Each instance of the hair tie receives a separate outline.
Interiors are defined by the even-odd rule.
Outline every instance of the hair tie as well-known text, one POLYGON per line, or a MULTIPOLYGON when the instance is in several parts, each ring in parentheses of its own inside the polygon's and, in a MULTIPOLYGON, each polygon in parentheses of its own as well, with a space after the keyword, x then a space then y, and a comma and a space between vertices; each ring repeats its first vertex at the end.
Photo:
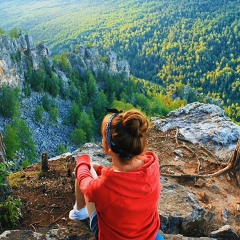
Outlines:
POLYGON ((117 116, 119 114, 117 113, 116 113, 112 115, 109 119, 106 126, 106 135, 109 148, 110 147, 111 147, 112 138, 111 129, 111 125, 113 118, 117 116))
POLYGON ((129 154, 124 152, 124 151, 120 149, 118 145, 113 141, 111 131, 111 126, 112 120, 120 113, 124 111, 119 111, 115 109, 109 109, 114 111, 116 112, 109 118, 109 119, 106 125, 106 136, 108 144, 108 145, 114 153, 118 154, 121 158, 126 159, 131 159, 134 155, 129 154))

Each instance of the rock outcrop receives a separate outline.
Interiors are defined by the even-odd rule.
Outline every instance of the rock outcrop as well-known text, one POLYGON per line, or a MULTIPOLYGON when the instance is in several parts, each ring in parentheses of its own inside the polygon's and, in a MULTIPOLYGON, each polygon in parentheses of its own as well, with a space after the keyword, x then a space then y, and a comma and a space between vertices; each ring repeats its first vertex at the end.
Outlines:
POLYGON ((72 65, 75 67, 83 74, 89 69, 91 69, 95 75, 97 75, 99 71, 106 71, 110 74, 112 75, 117 74, 122 74, 122 72, 125 76, 125 79, 129 79, 130 75, 130 67, 129 63, 125 60, 123 60, 119 61, 116 53, 110 50, 107 54, 107 59, 105 60, 100 56, 97 48, 95 47, 88 48, 85 44, 81 44, 78 49, 77 55, 76 53, 71 54, 70 60, 72 65))
MULTIPOLYGON (((161 219, 161 229, 160 230, 166 240, 181 240, 205 239, 205 240, 210 240, 210 239, 240 239, 237 233, 236 230, 238 230, 239 214, 228 205, 237 203, 237 199, 234 200, 233 189, 227 189, 226 191, 230 191, 228 195, 232 200, 227 201, 226 204, 224 198, 226 198, 227 193, 222 192, 227 188, 227 186, 233 185, 227 175, 210 180, 205 179, 196 179, 193 181, 191 179, 187 182, 186 178, 185 181, 182 182, 169 175, 169 176, 161 176, 162 192, 159 200, 159 214, 161 219), (216 225, 216 219, 218 224, 221 222, 223 223, 222 226, 216 225), (221 203, 224 203, 226 206, 221 206, 221 203), (218 212, 214 210, 218 209, 218 212), (220 217, 222 220, 218 219, 220 217), (235 229, 232 226, 233 225, 235 229)), ((214 105, 209 104, 192 103, 176 111, 172 112, 164 119, 161 118, 152 118, 153 123, 156 130, 155 141, 159 141, 157 133, 158 131, 167 131, 167 127, 179 127, 179 132, 181 130, 181 126, 184 130, 182 131, 182 138, 185 138, 186 144, 191 140, 207 147, 199 136, 203 134, 202 123, 208 122, 209 126, 205 125, 204 129, 209 129, 204 131, 204 139, 208 139, 210 142, 214 133, 214 139, 223 139, 225 144, 222 146, 229 156, 233 151, 231 150, 238 140, 236 136, 239 136, 239 127, 236 125, 230 122, 228 118, 224 117, 224 112, 214 105), (194 133, 193 136, 189 137, 189 132, 194 133), (225 134, 229 134, 229 136, 222 136, 223 131, 225 134), (224 139, 231 139, 232 140, 226 141, 224 139)), ((13 239, 13 236, 18 236, 18 239, 24 239, 26 236, 29 236, 28 239, 69 239, 75 237, 76 239, 92 239, 88 229, 83 230, 84 226, 73 222, 65 228, 63 227, 48 230, 47 234, 37 233, 32 231, 7 231, 0 235, 0 239, 13 239), (73 234, 73 227, 75 229, 73 234), (83 231, 85 235, 83 237, 83 231)), ((64 157, 69 159, 69 156, 76 157, 78 154, 89 154, 93 162, 97 162, 108 167, 111 164, 107 156, 104 154, 100 143, 86 143, 81 148, 67 154, 64 157)), ((216 153, 220 143, 212 140, 211 148, 213 152, 216 153)), ((50 160, 55 161, 64 156, 52 158, 50 160)), ((216 156, 217 161, 221 163, 221 159, 216 156)), ((237 194, 239 191, 237 188, 235 196, 240 196, 237 194)), ((154 145, 162 144, 159 142, 155 142, 154 145)), ((167 146, 172 148, 173 146, 167 146)))
POLYGON ((21 35, 15 39, 11 39, 7 36, 0 36, 0 86, 6 84, 10 86, 17 87, 17 86, 21 88, 23 83, 25 79, 24 74, 28 68, 30 59, 29 56, 31 56, 31 58, 33 69, 38 69, 40 64, 42 60, 42 56, 46 57, 50 57, 50 51, 46 46, 42 45, 37 48, 31 36, 29 35, 21 35))
POLYGON ((129 63, 125 60, 118 61, 117 58, 117 54, 115 52, 111 51, 109 51, 107 55, 107 62, 109 66, 109 69, 112 74, 116 74, 117 72, 124 73, 126 74, 126 78, 128 79, 130 75, 130 67, 129 63))
MULTIPOLYGON (((33 69, 36 70, 41 66, 43 58, 48 59, 52 67, 54 67, 56 75, 66 80, 67 78, 65 74, 59 70, 57 66, 55 66, 51 58, 51 53, 49 49, 45 43, 41 43, 36 46, 31 36, 29 35, 21 35, 17 38, 11 39, 7 36, 3 35, 4 36, 0 36, 0 87, 4 84, 16 87, 17 86, 21 88, 23 83, 25 79, 24 75, 27 71, 28 67, 32 65, 33 69)), ((130 73, 130 67, 127 61, 125 60, 118 61, 117 54, 113 52, 109 52, 106 62, 102 60, 104 59, 99 55, 97 48, 93 47, 89 48, 86 45, 82 44, 78 47, 77 53, 70 53, 70 59, 72 66, 77 68, 82 74, 90 68, 96 75, 100 71, 106 71, 111 74, 119 74, 123 73, 127 79, 129 79, 130 73)))
MULTIPOLYGON (((53 72, 57 76, 62 80, 66 87, 64 88, 68 88, 69 79, 66 75, 51 58, 51 52, 45 43, 41 43, 36 46, 31 36, 29 35, 21 35, 15 39, 11 39, 7 36, 0 36, 0 87, 6 84, 13 87, 18 87, 22 89, 28 67, 33 68, 32 70, 36 70, 43 67, 43 59, 47 61, 53 72)), ((57 147, 61 144, 65 145, 70 151, 73 151, 73 145, 70 140, 70 134, 73 130, 73 126, 64 124, 71 108, 72 102, 68 99, 66 100, 59 97, 51 98, 57 107, 58 111, 58 122, 54 125, 49 119, 49 114, 46 112, 43 113, 43 120, 41 123, 37 123, 34 117, 36 106, 42 106, 42 98, 45 93, 32 92, 30 96, 22 98, 20 104, 21 114, 21 118, 25 120, 33 134, 33 138, 37 147, 37 155, 40 159, 41 153, 48 151, 51 158, 57 154, 57 147)), ((96 47, 89 48, 82 43, 76 51, 69 54, 69 59, 71 66, 79 70, 82 75, 90 68, 96 75, 100 71, 106 71, 111 74, 124 74, 128 80, 130 73, 130 68, 128 62, 124 60, 120 61, 117 60, 117 54, 112 51, 110 55, 114 55, 114 59, 110 57, 105 60, 99 54, 96 47), (116 65, 116 69, 112 70, 114 65, 116 65)), ((11 120, 0 116, 0 131, 4 130, 6 125, 10 124, 11 120)))
POLYGON ((192 193, 190 192, 184 187, 178 184, 170 182, 172 180, 162 178, 161 181, 163 187, 162 192, 161 198, 159 202, 159 210, 161 218, 161 228, 164 233, 173 234, 177 234, 181 233, 188 234, 196 228, 196 226, 200 225, 204 218, 206 211, 200 204, 192 193), (169 208, 169 203, 171 202, 175 204, 171 204, 171 208, 169 208))
POLYGON ((161 131, 165 132, 170 129, 177 128, 179 129, 179 133, 187 140, 193 143, 197 143, 203 145, 214 153, 221 161, 226 162, 230 157, 232 153, 236 146, 237 141, 240 137, 240 126, 232 122, 230 118, 226 117, 224 110, 217 106, 212 104, 206 104, 195 102, 186 106, 171 112, 165 118, 157 117, 151 118, 155 126, 161 131))
MULTIPOLYGON (((161 219, 161 233, 166 240, 194 240, 192 239, 201 240, 213 240, 217 238, 205 237, 193 238, 184 236, 179 233, 179 231, 186 231, 185 233, 196 228, 202 218, 205 211, 200 205, 192 193, 188 192, 185 188, 180 185, 170 181, 165 178, 161 178, 162 186, 162 196, 159 202, 159 212, 161 219), (171 205, 171 209, 166 207, 167 205, 171 205)), ((75 222, 70 222, 67 227, 53 228, 49 227, 49 230, 45 233, 35 232, 31 230, 10 230, 3 232, 0 236, 0 240, 14 239, 23 240, 27 239, 36 240, 65 239, 93 240, 92 234, 91 234, 89 229, 83 224, 75 222)), ((48 161, 55 161, 61 158, 69 158, 69 156, 76 156, 80 154, 89 154, 93 162, 97 162, 109 167, 110 165, 108 158, 104 153, 100 144, 88 143, 83 146, 72 153, 65 154, 51 159, 48 161)), ((221 234, 225 235, 222 231, 221 234)))

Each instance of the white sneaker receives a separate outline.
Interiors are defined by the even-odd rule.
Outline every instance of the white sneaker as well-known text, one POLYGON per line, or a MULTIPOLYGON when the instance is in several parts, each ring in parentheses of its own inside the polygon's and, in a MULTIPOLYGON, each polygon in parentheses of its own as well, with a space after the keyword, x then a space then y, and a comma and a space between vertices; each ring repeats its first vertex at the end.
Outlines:
POLYGON ((87 218, 88 218, 88 212, 86 206, 83 208, 79 210, 77 210, 76 205, 76 203, 73 208, 69 213, 69 218, 72 220, 83 220, 87 218))

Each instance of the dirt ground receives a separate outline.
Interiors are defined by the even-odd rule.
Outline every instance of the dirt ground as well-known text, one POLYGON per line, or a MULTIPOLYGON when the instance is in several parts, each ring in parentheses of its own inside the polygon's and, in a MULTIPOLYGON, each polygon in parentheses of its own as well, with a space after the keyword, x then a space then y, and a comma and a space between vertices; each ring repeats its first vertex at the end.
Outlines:
MULTIPOLYGON (((71 210, 75 200, 74 193, 74 179, 68 175, 66 160, 62 160, 49 161, 49 171, 42 172, 40 163, 12 175, 10 180, 14 196, 18 196, 22 199, 23 205, 22 209, 23 217, 16 229, 30 229, 38 232, 43 233, 54 226, 61 227, 66 227, 71 221, 68 217, 69 210, 71 210)), ((198 145, 194 145, 183 139, 177 135, 177 130, 173 130, 166 133, 160 133, 152 129, 149 136, 148 141, 149 150, 155 151, 159 157, 161 168, 161 174, 165 176, 181 174, 210 174, 216 172, 224 167, 224 165, 219 164, 219 159, 217 159, 206 149, 198 145)), ((237 208, 237 204, 240 203, 240 187, 238 187, 232 173, 228 172, 215 177, 202 177, 198 182, 196 177, 183 178, 175 178, 179 183, 183 185, 196 196, 202 206, 209 212, 213 213, 213 217, 210 222, 207 231, 215 230, 224 225, 229 224, 240 236, 240 212, 237 208)), ((86 235, 88 230, 86 229, 86 235)))

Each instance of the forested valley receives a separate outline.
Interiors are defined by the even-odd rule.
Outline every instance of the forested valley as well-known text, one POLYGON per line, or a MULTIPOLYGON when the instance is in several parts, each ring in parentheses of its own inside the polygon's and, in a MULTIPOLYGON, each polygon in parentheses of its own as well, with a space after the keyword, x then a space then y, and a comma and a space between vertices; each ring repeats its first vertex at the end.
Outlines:
POLYGON ((108 0, 104 1, 78 1, 74 0, 66 2, 58 1, 38 1, 32 0, 28 3, 21 1, 3 1, 0 19, 2 23, 3 29, 10 30, 13 25, 14 16, 18 16, 18 21, 15 26, 33 35, 37 41, 46 41, 55 56, 65 51, 73 50, 79 43, 84 42, 98 47, 103 57, 109 49, 115 51, 120 57, 129 60, 132 75, 139 78, 149 80, 162 86, 175 97, 184 98, 184 86, 191 86, 191 91, 187 98, 188 102, 196 101, 199 95, 206 103, 209 98, 214 98, 222 105, 228 116, 238 123, 240 122, 240 108, 239 104, 240 94, 240 59, 239 55, 240 49, 240 5, 238 0, 229 0, 209 1, 201 0, 143 1, 139 0, 117 1, 108 0))

